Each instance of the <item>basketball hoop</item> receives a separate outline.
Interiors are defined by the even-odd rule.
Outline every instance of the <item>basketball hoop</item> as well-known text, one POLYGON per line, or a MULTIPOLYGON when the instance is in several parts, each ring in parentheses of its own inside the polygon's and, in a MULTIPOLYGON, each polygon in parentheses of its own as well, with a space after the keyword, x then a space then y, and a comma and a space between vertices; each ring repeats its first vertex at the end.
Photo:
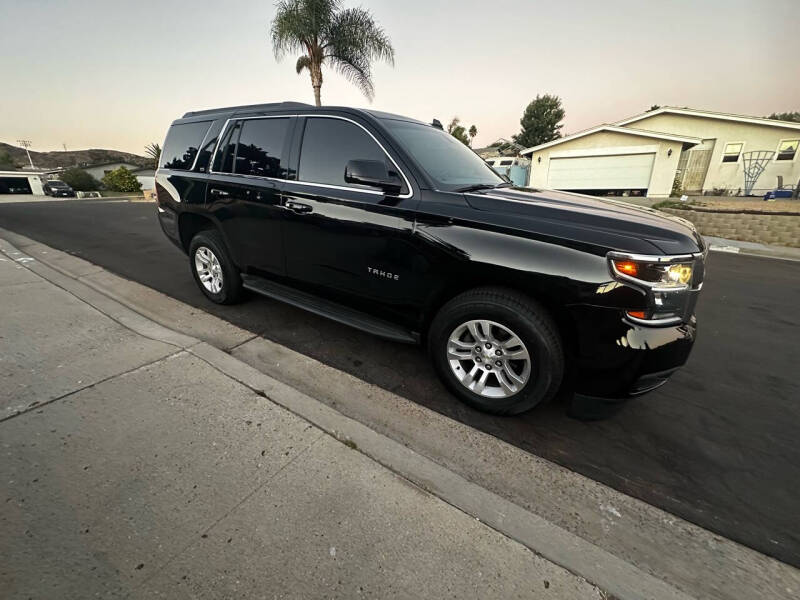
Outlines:
POLYGON ((767 165, 774 155, 774 151, 765 151, 751 151, 742 154, 743 167, 744 171, 744 195, 749 197, 754 187, 755 183, 764 170, 767 165))

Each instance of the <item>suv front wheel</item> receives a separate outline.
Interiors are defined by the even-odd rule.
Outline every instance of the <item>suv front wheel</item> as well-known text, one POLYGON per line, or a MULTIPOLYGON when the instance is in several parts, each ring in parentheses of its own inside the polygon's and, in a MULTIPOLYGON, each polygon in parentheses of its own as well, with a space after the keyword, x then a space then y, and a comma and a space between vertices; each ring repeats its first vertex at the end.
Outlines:
POLYGON ((214 230, 204 230, 196 234, 192 239, 189 249, 190 263, 193 277, 203 293, 212 301, 219 304, 234 304, 240 300, 243 292, 241 276, 238 269, 234 264, 218 231, 214 230))
POLYGON ((449 389, 464 402, 482 411, 500 415, 518 414, 552 398, 561 384, 564 367, 562 344, 554 322, 544 309, 531 299, 514 291, 497 288, 480 288, 461 294, 446 304, 436 316, 429 330, 428 349, 437 372, 449 389))

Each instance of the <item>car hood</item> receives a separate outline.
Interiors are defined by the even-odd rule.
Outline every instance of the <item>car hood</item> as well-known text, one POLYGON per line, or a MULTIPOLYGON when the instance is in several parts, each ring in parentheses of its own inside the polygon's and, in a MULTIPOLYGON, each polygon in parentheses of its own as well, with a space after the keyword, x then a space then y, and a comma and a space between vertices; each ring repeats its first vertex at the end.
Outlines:
POLYGON ((467 192, 463 195, 470 206, 477 210, 491 212, 498 222, 534 232, 602 246, 612 250, 640 253, 654 253, 677 254, 703 251, 705 247, 702 238, 690 222, 646 207, 639 207, 614 200, 560 191, 515 187, 467 192))

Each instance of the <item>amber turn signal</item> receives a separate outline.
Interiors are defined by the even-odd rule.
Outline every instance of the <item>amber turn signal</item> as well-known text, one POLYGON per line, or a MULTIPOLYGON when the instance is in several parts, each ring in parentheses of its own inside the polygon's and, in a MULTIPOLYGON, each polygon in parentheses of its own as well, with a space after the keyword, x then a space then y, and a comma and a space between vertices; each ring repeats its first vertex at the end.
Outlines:
POLYGON ((637 263, 630 261, 613 261, 616 269, 621 273, 634 277, 636 277, 639 271, 639 266, 637 263))

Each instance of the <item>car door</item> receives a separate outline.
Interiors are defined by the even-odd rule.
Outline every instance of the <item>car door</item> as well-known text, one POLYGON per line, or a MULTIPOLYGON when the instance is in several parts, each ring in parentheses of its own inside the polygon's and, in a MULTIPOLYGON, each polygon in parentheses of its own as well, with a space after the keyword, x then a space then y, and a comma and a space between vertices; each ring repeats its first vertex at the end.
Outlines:
POLYGON ((281 192, 286 174, 287 160, 294 119, 287 116, 262 116, 231 121, 215 158, 208 187, 208 208, 219 223, 227 242, 240 268, 254 273, 283 275, 285 267, 282 228, 281 192))
POLYGON ((309 116, 298 119, 298 137, 302 138, 297 159, 296 179, 288 181, 283 195, 286 274, 300 284, 337 299, 346 299, 350 305, 403 322, 414 319, 418 312, 417 304, 419 293, 413 289, 416 254, 413 233, 416 198, 408 178, 366 125, 342 116, 309 116), (347 183, 344 177, 346 164, 352 160, 385 160, 387 168, 403 179, 402 189, 397 194, 387 194, 378 188, 347 183))

